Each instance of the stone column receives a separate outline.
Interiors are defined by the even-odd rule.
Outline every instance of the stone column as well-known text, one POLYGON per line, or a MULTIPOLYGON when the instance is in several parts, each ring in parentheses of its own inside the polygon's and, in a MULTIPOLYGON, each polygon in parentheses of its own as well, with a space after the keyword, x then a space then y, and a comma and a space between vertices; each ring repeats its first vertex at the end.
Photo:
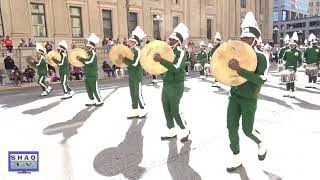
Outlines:
POLYGON ((103 38, 103 34, 101 24, 102 24, 101 13, 103 12, 100 12, 98 7, 97 0, 88 0, 87 6, 88 6, 89 24, 89 33, 93 32, 102 39, 103 38))
POLYGON ((50 10, 52 15, 51 19, 52 23, 51 22, 53 29, 52 27, 51 33, 52 31, 52 35, 56 42, 66 38, 67 36, 71 41, 70 25, 69 18, 70 20, 68 9, 65 0, 51 0, 49 4, 50 10))
POLYGON ((153 17, 151 13, 150 12, 150 0, 142 0, 142 13, 143 25, 142 27, 145 32, 145 33, 148 37, 152 37, 153 35, 152 22, 153 24, 153 17))
POLYGON ((240 28, 241 24, 241 11, 240 2, 239 0, 235 0, 235 21, 236 19, 235 24, 235 38, 239 38, 241 33, 241 26, 240 28))
POLYGON ((229 0, 229 20, 228 24, 229 26, 229 32, 228 36, 231 38, 235 37, 235 32, 236 24, 235 24, 237 16, 236 18, 235 14, 236 16, 235 12, 236 14, 235 9, 236 9, 235 5, 235 1, 233 0, 229 0))

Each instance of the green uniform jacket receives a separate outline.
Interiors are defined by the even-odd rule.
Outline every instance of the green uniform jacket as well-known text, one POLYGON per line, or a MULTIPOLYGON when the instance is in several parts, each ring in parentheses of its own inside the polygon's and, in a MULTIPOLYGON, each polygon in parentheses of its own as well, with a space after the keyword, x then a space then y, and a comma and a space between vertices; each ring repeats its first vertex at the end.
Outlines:
POLYGON ((279 52, 278 58, 280 59, 278 60, 282 60, 284 55, 284 52, 289 49, 291 49, 289 47, 285 46, 286 47, 282 47, 279 52))
POLYGON ((133 79, 137 80, 141 80, 143 77, 143 69, 140 63, 140 55, 141 51, 138 47, 134 47, 130 49, 134 55, 133 59, 131 60, 126 58, 125 57, 123 62, 128 66, 128 76, 129 80, 133 79))
POLYGON ((302 52, 299 50, 295 48, 290 49, 286 50, 284 54, 283 59, 285 62, 285 68, 287 69, 290 67, 288 66, 293 66, 293 69, 296 70, 299 63, 300 66, 302 63, 302 52))
POLYGON ((82 58, 81 60, 84 64, 84 73, 86 77, 98 77, 98 64, 97 55, 95 51, 96 50, 92 50, 88 52, 88 59, 86 59, 82 58))
POLYGON ((220 45, 220 43, 218 44, 214 47, 213 47, 209 53, 209 61, 210 61, 214 53, 218 48, 220 45))
POLYGON ((257 61, 257 66, 255 72, 248 71, 244 69, 241 69, 239 75, 244 78, 248 80, 244 83, 238 86, 232 87, 231 90, 231 95, 236 95, 244 98, 253 99, 257 99, 261 88, 264 83, 267 79, 264 77, 266 69, 267 69, 267 61, 264 54, 261 53, 256 51, 257 61))
POLYGON ((174 83, 183 82, 185 77, 185 63, 187 59, 185 51, 183 50, 178 46, 179 47, 175 47, 173 50, 175 57, 173 63, 170 62, 164 59, 161 60, 160 63, 163 66, 168 69, 168 71, 164 73, 162 77, 165 84, 166 83, 174 83))
POLYGON ((68 58, 66 54, 60 53, 61 57, 61 62, 60 62, 57 64, 59 68, 59 71, 60 77, 64 75, 68 75, 70 74, 70 70, 68 60, 68 58))
POLYGON ((41 56, 40 59, 37 64, 34 65, 37 67, 38 71, 38 75, 41 76, 47 76, 48 72, 48 66, 46 60, 44 56, 41 56))
POLYGON ((197 55, 197 61, 201 61, 200 62, 202 65, 206 63, 208 63, 208 57, 207 53, 203 50, 201 50, 197 55))
POLYGON ((316 63, 318 66, 320 63, 320 49, 317 45, 316 47, 310 47, 305 49, 304 56, 306 64, 311 64, 316 63))

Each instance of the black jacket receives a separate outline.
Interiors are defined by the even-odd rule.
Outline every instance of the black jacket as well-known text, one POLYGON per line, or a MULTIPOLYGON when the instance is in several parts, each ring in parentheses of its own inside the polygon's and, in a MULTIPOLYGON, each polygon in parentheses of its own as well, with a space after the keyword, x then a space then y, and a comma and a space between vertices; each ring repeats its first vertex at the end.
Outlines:
POLYGON ((14 60, 9 56, 8 56, 4 59, 5 69, 14 69, 15 65, 14 60))

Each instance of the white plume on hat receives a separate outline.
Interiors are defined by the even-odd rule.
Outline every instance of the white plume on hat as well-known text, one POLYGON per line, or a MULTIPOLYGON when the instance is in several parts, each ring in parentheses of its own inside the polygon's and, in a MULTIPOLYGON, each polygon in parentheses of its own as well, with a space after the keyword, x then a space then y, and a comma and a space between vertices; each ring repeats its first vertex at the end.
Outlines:
POLYGON ((202 41, 198 44, 201 46, 205 46, 205 45, 204 41, 202 41))
POLYGON ((140 26, 137 26, 132 32, 131 34, 136 36, 141 40, 146 37, 146 34, 145 33, 140 26))
POLYGON ((251 37, 258 38, 261 34, 261 32, 258 25, 253 13, 251 12, 247 12, 243 21, 241 25, 242 31, 241 37, 251 37), (253 29, 257 30, 253 32, 253 29))
POLYGON ((87 46, 92 46, 90 43, 90 42, 96 45, 99 41, 99 37, 94 33, 91 33, 88 39, 87 38, 88 42, 86 45, 87 46))
POLYGON ((41 53, 45 53, 45 50, 43 46, 41 45, 43 44, 37 43, 36 44, 36 48, 37 52, 41 53))
POLYGON ((218 32, 216 32, 214 42, 220 42, 222 37, 221 38, 221 34, 218 32))
POLYGON ((268 43, 264 46, 264 50, 271 50, 272 48, 268 43))
POLYGON ((212 43, 208 43, 207 47, 208 45, 208 48, 213 48, 213 44, 212 43))
POLYGON ((289 42, 289 44, 296 44, 296 43, 298 40, 298 36, 297 32, 294 32, 289 42))
POLYGON ((68 45, 66 41, 64 40, 63 40, 59 42, 59 46, 61 46, 65 48, 66 50, 68 47, 68 45))
POLYGON ((287 43, 289 42, 290 38, 288 34, 287 33, 284 39, 284 42, 287 43))
POLYGON ((180 43, 182 43, 182 41, 186 40, 189 36, 189 30, 183 23, 179 23, 175 29, 174 29, 172 34, 171 34, 170 38, 175 39, 181 42, 180 43), (182 37, 179 37, 180 36, 182 37))
POLYGON ((308 40, 309 42, 313 40, 314 39, 316 39, 316 36, 312 33, 311 33, 308 38, 308 40))

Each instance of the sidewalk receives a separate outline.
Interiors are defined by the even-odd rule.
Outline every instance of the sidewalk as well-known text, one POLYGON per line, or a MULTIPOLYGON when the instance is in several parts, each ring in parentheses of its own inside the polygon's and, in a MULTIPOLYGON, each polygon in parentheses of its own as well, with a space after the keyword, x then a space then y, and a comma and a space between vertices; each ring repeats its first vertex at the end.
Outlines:
MULTIPOLYGON (((15 86, 12 84, 6 84, 5 86, 1 86, 0 84, 0 92, 13 91, 21 90, 26 89, 34 88, 39 86, 37 82, 37 81, 30 83, 24 82, 22 85, 22 87, 15 86)), ((128 76, 117 76, 119 77, 104 78, 106 77, 97 79, 100 81, 104 81, 117 80, 124 79, 128 76)), ((70 81, 69 80, 70 84, 75 84, 80 83, 85 81, 83 80, 72 80, 74 81, 70 81)), ((56 82, 52 82, 50 83, 51 85, 60 84, 60 81, 56 82)))

